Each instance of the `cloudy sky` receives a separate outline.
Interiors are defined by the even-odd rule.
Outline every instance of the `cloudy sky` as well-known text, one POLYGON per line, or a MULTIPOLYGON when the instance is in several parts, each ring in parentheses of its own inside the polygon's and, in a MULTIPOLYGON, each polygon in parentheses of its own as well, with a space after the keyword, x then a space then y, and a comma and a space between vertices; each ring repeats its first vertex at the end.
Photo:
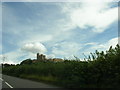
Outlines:
POLYGON ((28 58, 36 58, 36 53, 41 53, 47 55, 48 58, 66 58, 70 59, 74 56, 76 56, 82 59, 84 58, 83 52, 87 56, 90 52, 94 52, 96 50, 100 51, 103 50, 107 50, 112 44, 113 48, 118 42, 118 3, 116 2, 3 2, 2 5, 2 52, 0 52, 0 57, 2 57, 2 53, 6 58, 5 62, 10 63, 19 63, 23 60, 27 59, 28 58))

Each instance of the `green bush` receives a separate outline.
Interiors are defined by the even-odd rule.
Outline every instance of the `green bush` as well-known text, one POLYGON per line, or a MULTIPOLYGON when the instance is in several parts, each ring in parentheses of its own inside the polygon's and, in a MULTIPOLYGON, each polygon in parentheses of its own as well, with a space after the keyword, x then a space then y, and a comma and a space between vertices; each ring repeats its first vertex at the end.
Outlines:
POLYGON ((50 82, 56 85, 63 86, 61 87, 76 88, 88 88, 86 87, 93 88, 120 88, 120 51, 120 47, 119 45, 115 45, 117 46, 113 49, 111 46, 110 49, 105 52, 98 52, 96 49, 95 53, 91 53, 89 57, 88 55, 88 59, 85 59, 85 61, 75 60, 66 60, 63 62, 55 62, 57 63, 51 62, 45 62, 31 63, 31 61, 29 60, 25 61, 24 60, 22 64, 14 66, 8 66, 4 68, 3 69, 3 73, 9 75, 25 78, 34 80, 39 81, 50 82))

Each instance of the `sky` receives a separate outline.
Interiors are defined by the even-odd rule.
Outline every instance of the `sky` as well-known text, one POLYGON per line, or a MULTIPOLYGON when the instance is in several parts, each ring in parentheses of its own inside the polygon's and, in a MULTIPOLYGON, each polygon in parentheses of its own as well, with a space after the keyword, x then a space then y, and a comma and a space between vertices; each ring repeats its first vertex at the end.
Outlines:
POLYGON ((0 57, 6 57, 4 63, 16 64, 28 58, 35 59, 37 53, 44 54, 45 54, 47 58, 62 58, 71 59, 75 56, 83 60, 84 56, 83 53, 87 56, 91 52, 95 52, 95 50, 101 51, 109 50, 107 49, 111 46, 115 47, 118 42, 118 3, 116 2, 104 2, 100 1, 102 2, 2 2, 2 6, 1 4, 0 7, 2 7, 2 29, 1 34, 2 32, 2 38, 1 40, 2 44, 0 47, 0 57))

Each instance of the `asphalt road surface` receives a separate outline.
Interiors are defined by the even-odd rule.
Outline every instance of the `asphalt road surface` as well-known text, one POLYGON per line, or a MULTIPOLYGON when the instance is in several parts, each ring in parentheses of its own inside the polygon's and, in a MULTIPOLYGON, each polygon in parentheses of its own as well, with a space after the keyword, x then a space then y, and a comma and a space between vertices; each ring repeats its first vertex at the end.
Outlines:
POLYGON ((0 83, 2 80, 2 88, 61 88, 56 86, 55 86, 42 83, 29 80, 18 78, 10 76, 4 75, 2 75, 2 79, 0 76, 0 83))

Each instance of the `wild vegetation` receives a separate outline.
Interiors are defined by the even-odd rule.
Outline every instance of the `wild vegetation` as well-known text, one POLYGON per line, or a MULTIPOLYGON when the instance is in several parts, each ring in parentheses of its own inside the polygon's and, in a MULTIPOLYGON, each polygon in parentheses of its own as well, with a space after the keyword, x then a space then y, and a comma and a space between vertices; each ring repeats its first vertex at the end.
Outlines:
POLYGON ((110 47, 109 50, 108 50, 104 52, 98 52, 96 49, 95 53, 91 53, 88 57, 89 58, 85 58, 85 61, 81 61, 77 59, 75 60, 64 60, 64 62, 55 62, 57 63, 51 62, 45 62, 31 63, 31 60, 28 60, 24 61, 19 65, 9 65, 4 67, 3 69, 3 73, 9 75, 18 77, 25 78, 38 81, 42 81, 47 83, 51 83, 62 87, 71 88, 120 88, 120 46, 118 45, 117 44, 115 48, 110 47))

